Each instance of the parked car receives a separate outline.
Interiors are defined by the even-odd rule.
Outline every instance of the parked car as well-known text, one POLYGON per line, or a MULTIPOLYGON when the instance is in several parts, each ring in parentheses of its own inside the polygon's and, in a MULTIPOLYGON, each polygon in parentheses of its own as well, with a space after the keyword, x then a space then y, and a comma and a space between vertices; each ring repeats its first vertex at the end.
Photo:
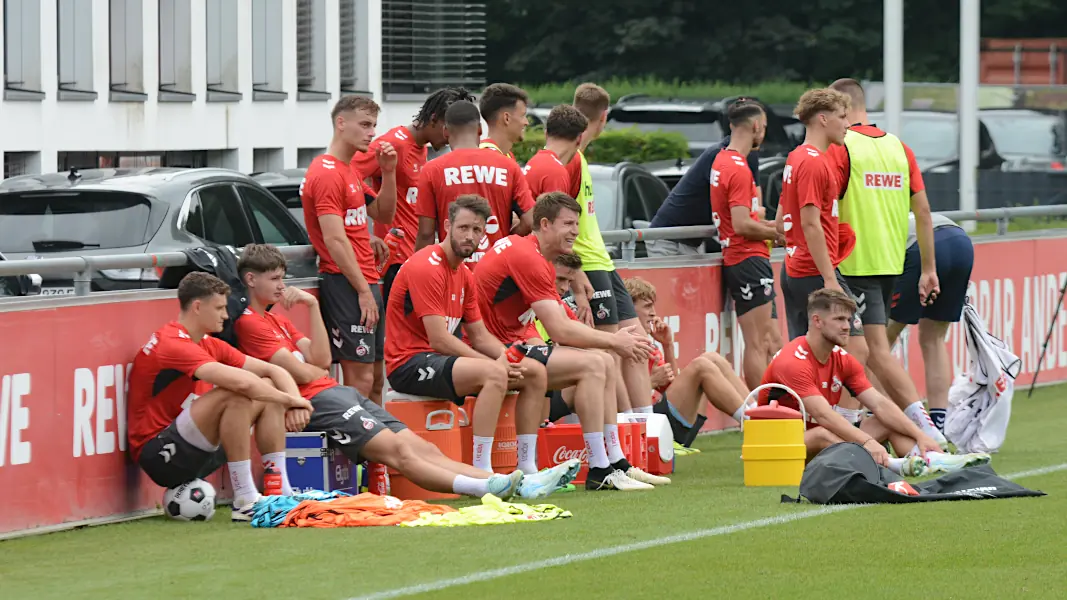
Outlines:
MULTIPOLYGON (((596 164, 589 164, 596 207, 595 213, 601 231, 625 229, 632 227, 635 221, 650 221, 670 191, 667 185, 641 165, 628 162, 623 162, 614 165, 596 164)), ((608 243, 607 247, 610 255, 616 259, 622 255, 618 244, 608 243)), ((637 242, 637 257, 646 256, 644 242, 637 242)))
MULTIPOLYGON (((920 170, 924 172, 946 172, 958 169, 959 157, 959 125, 957 113, 922 110, 904 110, 901 116, 901 129, 898 137, 913 150, 920 170)), ((998 169, 1005 160, 998 154, 987 127, 980 121, 979 142, 980 148, 979 169, 998 169)), ((884 112, 868 112, 869 121, 875 125, 884 124, 885 116, 884 112)))
POLYGON ((306 170, 302 168, 295 168, 274 172, 262 172, 249 174, 252 179, 267 189, 282 202, 290 214, 305 228, 304 215, 299 194, 300 189, 306 170))
POLYGON ((1063 119, 1055 115, 1027 109, 987 109, 979 111, 980 121, 988 131, 997 152, 1004 160, 1003 170, 1016 171, 1064 171, 1067 164, 1067 128, 1063 119))
MULTIPOLYGON (((765 157, 761 156, 759 160, 759 183, 763 196, 763 204, 767 209, 767 214, 773 215, 778 203, 781 192, 781 178, 786 160, 786 156, 773 156, 765 157)), ((694 158, 651 162, 642 164, 648 171, 663 181, 669 189, 673 188, 695 162, 694 158)))
MULTIPOLYGON (((0 250, 10 259, 22 259, 172 252, 213 243, 238 247, 255 242, 280 246, 309 244, 306 232, 277 198, 246 175, 226 169, 133 168, 72 170, 68 173, 17 176, 0 182, 0 250)), ((93 273, 92 291, 111 291, 157 287, 159 278, 159 269, 107 269, 93 273)), ((44 276, 42 294, 64 295, 74 293, 73 276, 44 276)), ((313 260, 291 263, 289 275, 295 277, 314 276, 316 269, 313 260)))
MULTIPOLYGON (((22 275, 0 276, 0 298, 27 296, 40 294, 42 281, 41 276, 36 274, 26 274, 22 275)), ((1 252, 0 254, 0 261, 8 260, 1 252)))
MULTIPOLYGON (((721 140, 730 131, 726 108, 739 97, 705 101, 666 99, 638 94, 622 96, 608 112, 607 129, 635 127, 643 131, 664 131, 680 133, 689 140, 689 152, 694 158, 711 145, 721 140)), ((803 135, 797 136, 786 129, 797 121, 790 115, 782 115, 756 98, 750 98, 762 105, 768 117, 767 132, 762 151, 765 156, 785 156, 802 141, 803 135)))

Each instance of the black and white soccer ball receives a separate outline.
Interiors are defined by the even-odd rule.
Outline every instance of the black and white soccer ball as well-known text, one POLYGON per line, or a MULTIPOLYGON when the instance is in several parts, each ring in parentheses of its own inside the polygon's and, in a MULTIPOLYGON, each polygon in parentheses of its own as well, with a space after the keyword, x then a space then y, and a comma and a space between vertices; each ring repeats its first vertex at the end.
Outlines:
POLYGON ((165 515, 172 519, 184 521, 205 521, 211 519, 215 512, 215 503, 216 491, 210 483, 200 479, 197 479, 174 488, 167 489, 164 494, 163 501, 163 507, 165 515))

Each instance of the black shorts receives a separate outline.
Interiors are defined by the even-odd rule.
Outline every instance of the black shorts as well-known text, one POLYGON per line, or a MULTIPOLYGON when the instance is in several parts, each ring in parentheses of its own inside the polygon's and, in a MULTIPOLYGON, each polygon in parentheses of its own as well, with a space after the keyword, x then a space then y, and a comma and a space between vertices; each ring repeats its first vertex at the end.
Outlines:
POLYGON ((384 306, 388 306, 388 300, 392 285, 399 270, 402 265, 400 264, 393 264, 387 268, 380 282, 382 290, 383 304, 384 306))
POLYGON ((549 421, 554 422, 573 413, 573 408, 568 406, 562 395, 562 391, 556 390, 549 393, 550 408, 549 421))
POLYGON ((539 362, 547 367, 549 358, 551 356, 554 346, 548 343, 541 345, 528 345, 520 343, 512 343, 506 347, 515 347, 522 351, 525 356, 539 362))
POLYGON ((332 445, 336 445, 352 462, 359 462, 364 459, 359 456, 363 447, 380 432, 387 429, 396 433, 408 428, 377 404, 361 395, 355 388, 339 385, 320 392, 310 399, 314 410, 306 430, 326 432, 332 445))
POLYGON ((458 356, 448 356, 435 353, 419 353, 412 357, 389 373, 387 377, 392 388, 400 393, 447 400, 461 406, 466 398, 457 394, 453 379, 453 368, 458 356))
POLYGON ((737 317, 743 315, 751 310, 772 302, 772 312, 775 296, 773 271, 769 259, 756 256, 752 256, 735 265, 724 267, 724 284, 734 302, 737 317))
POLYGON ((362 363, 370 363, 384 360, 385 318, 385 308, 379 284, 371 284, 370 288, 377 304, 379 313, 379 322, 375 327, 369 328, 360 324, 362 316, 357 294, 343 274, 320 273, 319 289, 321 310, 325 325, 330 335, 333 361, 352 361, 362 363))
POLYGON ((173 488, 196 479, 203 479, 227 463, 227 459, 224 450, 220 447, 212 451, 201 449, 181 436, 178 430, 177 421, 172 423, 144 445, 138 459, 138 464, 155 483, 165 488, 173 488))
POLYGON ((944 322, 959 322, 965 301, 974 261, 974 252, 972 240, 962 228, 947 226, 934 230, 936 266, 941 291, 933 304, 925 307, 921 305, 918 294, 918 285, 921 272, 921 257, 917 243, 907 249, 903 274, 897 278, 890 311, 890 318, 898 323, 915 324, 922 318, 944 322))
POLYGON ((665 415, 672 430, 674 440, 680 443, 684 443, 688 440, 692 427, 687 425, 678 419, 667 398, 665 392, 660 400, 652 406, 654 413, 665 415))
POLYGON ((594 291, 593 297, 590 301, 590 306, 593 316, 595 325, 614 325, 637 317, 632 300, 624 285, 622 280, 617 271, 587 271, 585 273, 594 291))
POLYGON ((850 288, 858 306, 857 314, 859 315, 863 325, 887 325, 891 299, 897 278, 896 274, 883 276, 846 276, 845 280, 850 288))
MULTIPOLYGON (((807 300, 809 295, 813 292, 824 287, 822 276, 812 276, 796 278, 788 276, 784 262, 780 274, 781 286, 783 293, 789 339, 791 340, 806 334, 808 329, 807 300)), ((863 336, 862 325, 859 316, 855 314, 850 330, 850 336, 863 336)), ((855 298, 841 274, 835 271, 838 283, 846 293, 855 298)))

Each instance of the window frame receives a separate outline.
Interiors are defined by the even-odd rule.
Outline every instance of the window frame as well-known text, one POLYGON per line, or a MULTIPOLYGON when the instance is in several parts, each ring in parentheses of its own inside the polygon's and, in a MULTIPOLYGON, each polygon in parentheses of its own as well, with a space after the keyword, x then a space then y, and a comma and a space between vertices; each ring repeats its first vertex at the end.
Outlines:
POLYGON ((205 0, 206 37, 205 42, 205 85, 207 102, 239 102, 244 95, 240 92, 240 60, 238 42, 239 17, 237 3, 230 0, 205 0))
MULTIPOLYGON (((305 229, 292 216, 288 208, 269 191, 248 183, 235 183, 234 187, 244 208, 245 217, 253 231, 253 238, 259 243, 268 243, 278 246, 276 242, 268 242, 258 221, 255 216, 254 204, 241 191, 245 190, 262 195, 266 201, 274 206, 278 211, 279 216, 286 220, 287 225, 291 227, 292 231, 287 233, 294 234, 292 243, 287 240, 286 244, 290 246, 301 245, 306 245, 310 243, 305 229)), ((265 216, 270 220, 269 213, 261 210, 265 216)), ((280 232, 285 236, 286 232, 280 232)))
POLYGON ((3 51, 4 82, 3 99, 10 101, 43 101, 47 94, 43 89, 42 70, 41 8, 38 0, 5 0, 2 5, 4 42, 3 51), (9 15, 17 4, 17 23, 13 25, 9 15), (17 81, 11 81, 12 67, 17 65, 17 81))
POLYGON ((220 187, 225 187, 229 189, 237 205, 237 212, 243 222, 244 232, 247 232, 249 242, 256 240, 251 225, 248 219, 249 215, 243 205, 243 201, 235 188, 234 181, 216 181, 203 183, 191 189, 187 194, 176 220, 176 228, 186 235, 206 243, 238 247, 244 246, 239 238, 237 229, 234 227, 236 243, 232 244, 220 242, 202 237, 188 230, 187 225, 194 203, 198 203, 203 211, 203 202, 200 195, 205 189, 220 187))
POLYGON ((57 0, 57 99, 63 101, 93 101, 99 96, 94 87, 93 42, 92 22, 93 8, 92 0, 57 0), (69 71, 71 81, 64 81, 65 71, 69 71), (66 49, 64 42, 70 43, 72 48, 66 49), (64 58, 65 54, 70 55, 69 60, 64 58))

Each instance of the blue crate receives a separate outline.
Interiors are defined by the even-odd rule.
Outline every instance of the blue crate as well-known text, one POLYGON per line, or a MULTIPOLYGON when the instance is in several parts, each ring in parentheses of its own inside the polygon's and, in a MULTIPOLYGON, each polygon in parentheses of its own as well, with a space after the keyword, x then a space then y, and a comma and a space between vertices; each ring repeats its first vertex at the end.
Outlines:
POLYGON ((327 434, 323 432, 286 433, 286 457, 288 478, 293 489, 297 493, 311 490, 340 491, 352 494, 359 493, 356 489, 355 468, 352 462, 338 449, 329 447, 327 434))

